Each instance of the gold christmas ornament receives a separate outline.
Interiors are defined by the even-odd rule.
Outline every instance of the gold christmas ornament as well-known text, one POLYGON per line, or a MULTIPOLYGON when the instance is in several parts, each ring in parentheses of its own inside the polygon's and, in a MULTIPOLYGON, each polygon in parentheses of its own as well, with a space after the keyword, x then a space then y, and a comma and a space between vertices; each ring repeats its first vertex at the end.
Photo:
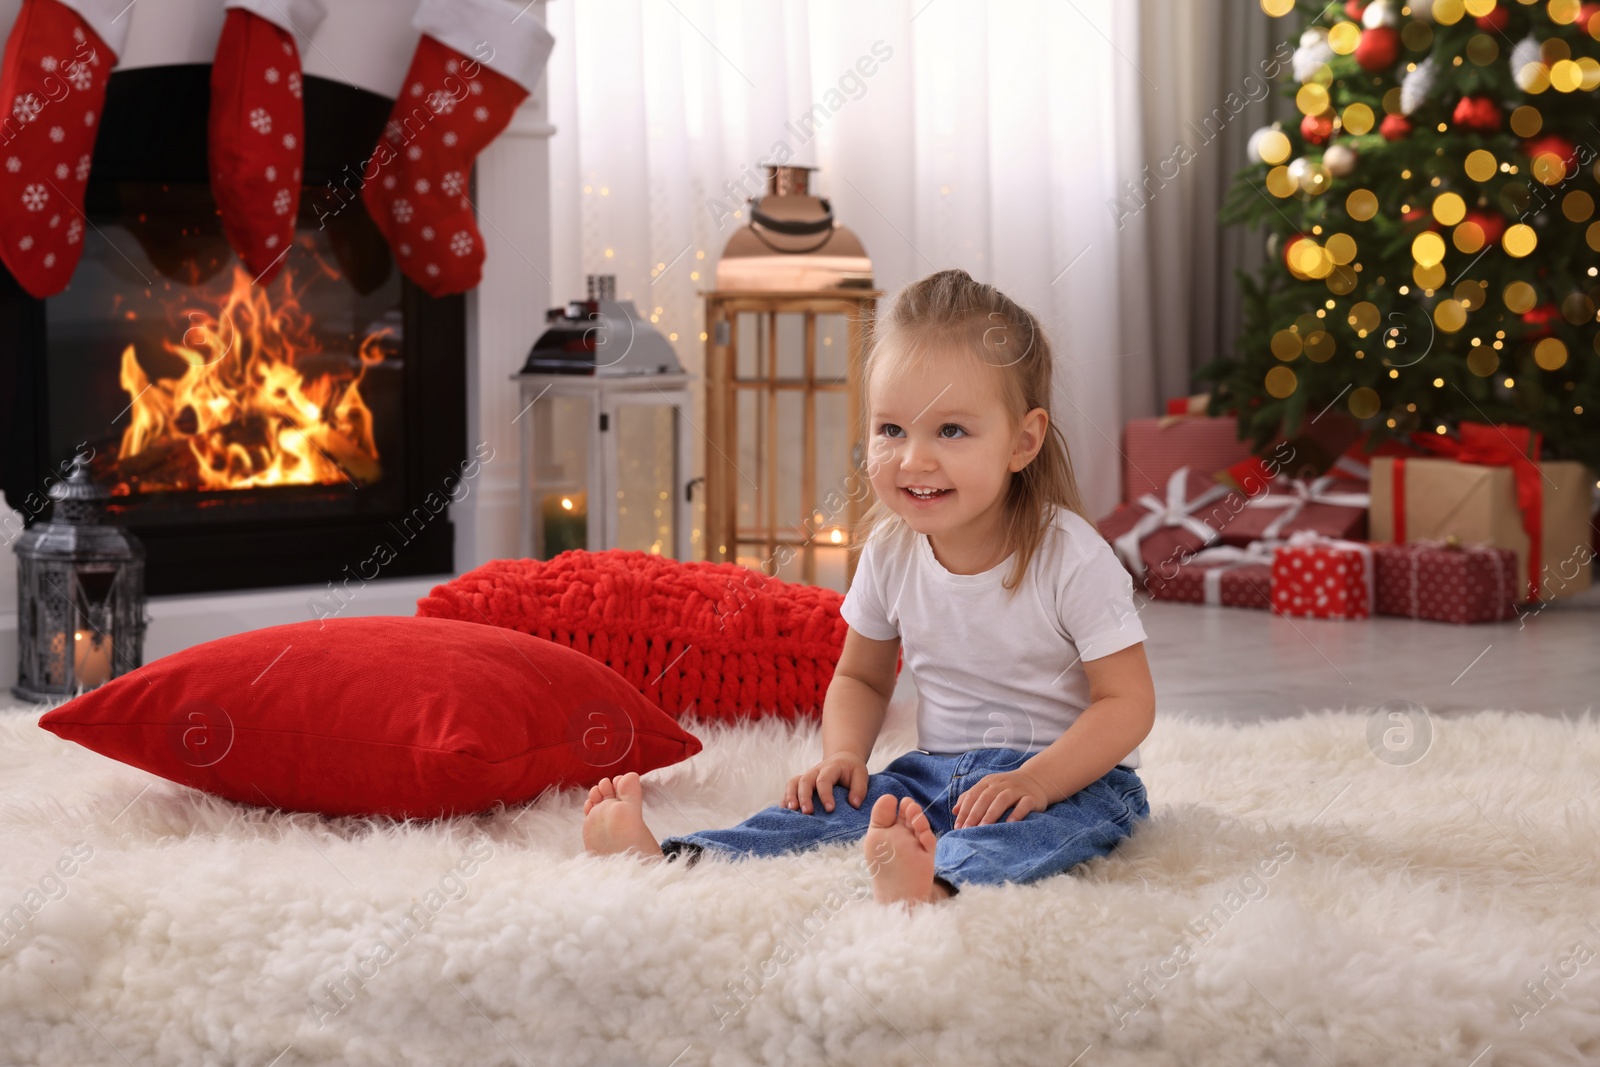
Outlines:
POLYGON ((1419 265, 1429 266, 1441 263, 1445 253, 1445 245, 1443 240, 1438 234, 1431 231, 1427 231, 1418 235, 1413 241, 1411 250, 1414 259, 1419 265))
POLYGON ((1352 191, 1346 199, 1346 209, 1351 218, 1360 221, 1368 221, 1376 215, 1379 207, 1377 197, 1370 190, 1363 188, 1352 191))
POLYGON ((1468 370, 1476 376, 1486 378, 1491 376, 1497 371, 1499 364, 1498 354, 1490 347, 1485 345, 1476 345, 1470 351, 1467 358, 1468 370))
POLYGON ((1464 169, 1468 177, 1477 182, 1486 182, 1493 178, 1498 168, 1498 162, 1492 153, 1483 149, 1478 149, 1469 153, 1464 163, 1464 169))
POLYGON ((1532 253, 1537 247, 1537 236, 1532 227, 1526 224, 1518 223, 1507 228, 1502 238, 1502 244, 1508 254, 1515 258, 1522 258, 1532 253))
POLYGON ((1510 118, 1510 124, 1513 131, 1517 136, 1524 138, 1530 138, 1536 135, 1542 127, 1543 121, 1542 115, 1538 109, 1531 105, 1522 105, 1515 109, 1510 118))
POLYGON ((1568 353, 1566 346, 1561 340, 1553 337, 1548 337, 1539 341, 1535 348, 1534 355, 1535 360, 1539 367, 1547 371, 1559 370, 1567 361, 1568 353))
POLYGON ((1358 337, 1363 338, 1377 329, 1381 322, 1380 312, 1376 305, 1367 301, 1362 301, 1352 306, 1347 316, 1347 322, 1357 333, 1358 337))
POLYGON ((1374 389, 1362 386, 1351 391, 1348 401, 1348 407, 1351 413, 1355 418, 1364 420, 1377 414, 1381 407, 1380 398, 1374 389))
POLYGON ((1447 192, 1436 197, 1432 206, 1432 213, 1435 219, 1443 225, 1452 226, 1462 221, 1465 215, 1466 207, 1465 203, 1461 196, 1453 192, 1447 192))
POLYGON ((1454 299, 1444 299, 1439 302, 1434 311, 1434 320, 1439 329, 1447 333, 1453 333, 1459 331, 1465 324, 1467 320, 1467 312, 1460 302, 1454 299))
POLYGON ((1503 291, 1502 298, 1507 309, 1516 314, 1520 315, 1531 309, 1537 303, 1537 295, 1532 285, 1524 281, 1515 281, 1508 284, 1503 291))
POLYGON ((1485 233, 1477 223, 1470 221, 1466 221, 1457 226, 1453 232, 1452 237, 1453 242, 1459 251, 1469 254, 1475 254, 1482 248, 1485 242, 1485 233))

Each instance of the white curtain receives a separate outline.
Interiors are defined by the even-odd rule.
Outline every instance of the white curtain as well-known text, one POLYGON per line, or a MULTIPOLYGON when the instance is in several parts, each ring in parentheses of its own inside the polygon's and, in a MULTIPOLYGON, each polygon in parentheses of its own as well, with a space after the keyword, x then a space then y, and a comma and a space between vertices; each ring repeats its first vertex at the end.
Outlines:
POLYGON ((818 166, 812 192, 830 198, 839 221, 860 235, 886 293, 938 269, 961 267, 1036 311, 1051 334, 1057 357, 1055 413, 1067 436, 1084 501, 1097 516, 1119 498, 1120 430, 1126 416, 1123 377, 1149 354, 1126 352, 1122 256, 1144 253, 1118 229, 1112 202, 1118 196, 1119 156, 1147 80, 1138 69, 1138 7, 1105 0, 913 0, 865 4, 834 0, 587 0, 549 4, 548 25, 561 44, 550 63, 553 287, 557 301, 583 295, 585 273, 615 273, 618 293, 655 318, 692 374, 704 373, 701 290, 713 288, 715 263, 731 232, 744 223, 744 198, 759 191, 760 161, 784 141, 795 162, 818 166), (814 136, 800 120, 814 117, 814 136))

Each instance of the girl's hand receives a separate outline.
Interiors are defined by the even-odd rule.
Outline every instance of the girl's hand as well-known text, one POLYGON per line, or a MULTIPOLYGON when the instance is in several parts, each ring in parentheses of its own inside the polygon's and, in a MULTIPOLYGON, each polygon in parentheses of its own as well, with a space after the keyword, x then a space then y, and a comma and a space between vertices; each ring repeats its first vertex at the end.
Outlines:
POLYGON ((1031 812, 1044 810, 1049 806, 1048 795, 1042 785, 1025 771, 1019 769, 989 774, 960 796, 953 810, 956 816, 955 829, 998 821, 1008 808, 1016 808, 1006 821, 1019 821, 1031 812))
POLYGON ((859 808, 867 792, 869 775, 866 763, 851 753, 837 753, 824 759, 811 769, 792 778, 787 785, 783 806, 809 814, 813 812, 813 795, 819 796, 828 812, 834 811, 834 784, 846 784, 849 789, 848 799, 852 806, 859 808))

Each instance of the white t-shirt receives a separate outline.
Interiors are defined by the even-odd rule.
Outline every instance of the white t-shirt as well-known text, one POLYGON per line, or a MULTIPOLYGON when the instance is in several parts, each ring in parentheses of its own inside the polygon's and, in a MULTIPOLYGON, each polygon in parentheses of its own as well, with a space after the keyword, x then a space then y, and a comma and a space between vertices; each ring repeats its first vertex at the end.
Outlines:
MULTIPOLYGON (((1106 656, 1147 639, 1132 598, 1132 579, 1095 527, 1076 513, 1060 507, 1014 596, 1001 586, 1015 564, 1014 556, 978 575, 953 574, 937 561, 926 534, 881 528, 863 548, 840 614, 851 627, 872 640, 901 638, 904 661, 918 693, 917 720, 919 748, 930 753, 962 752, 981 747, 1008 747, 1032 754, 1057 739, 1091 702, 1089 681, 1081 662, 1106 656)), ((1136 747, 1120 764, 1137 769, 1140 757, 1136 747)))

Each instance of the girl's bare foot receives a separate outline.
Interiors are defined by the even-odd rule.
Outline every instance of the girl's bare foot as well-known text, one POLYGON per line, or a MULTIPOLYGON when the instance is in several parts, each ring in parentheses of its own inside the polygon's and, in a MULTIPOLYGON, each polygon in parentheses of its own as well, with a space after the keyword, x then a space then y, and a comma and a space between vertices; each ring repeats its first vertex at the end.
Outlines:
POLYGON ((885 904, 907 901, 913 904, 943 899, 949 893, 934 882, 936 837, 921 806, 913 799, 885 795, 878 798, 871 810, 869 828, 864 838, 864 853, 873 864, 873 888, 875 901, 885 904))
POLYGON ((641 780, 638 772, 629 772, 616 778, 603 778, 591 790, 585 805, 582 835, 586 850, 591 854, 608 855, 636 851, 646 858, 660 859, 663 855, 657 839, 645 824, 642 813, 643 801, 641 780))

